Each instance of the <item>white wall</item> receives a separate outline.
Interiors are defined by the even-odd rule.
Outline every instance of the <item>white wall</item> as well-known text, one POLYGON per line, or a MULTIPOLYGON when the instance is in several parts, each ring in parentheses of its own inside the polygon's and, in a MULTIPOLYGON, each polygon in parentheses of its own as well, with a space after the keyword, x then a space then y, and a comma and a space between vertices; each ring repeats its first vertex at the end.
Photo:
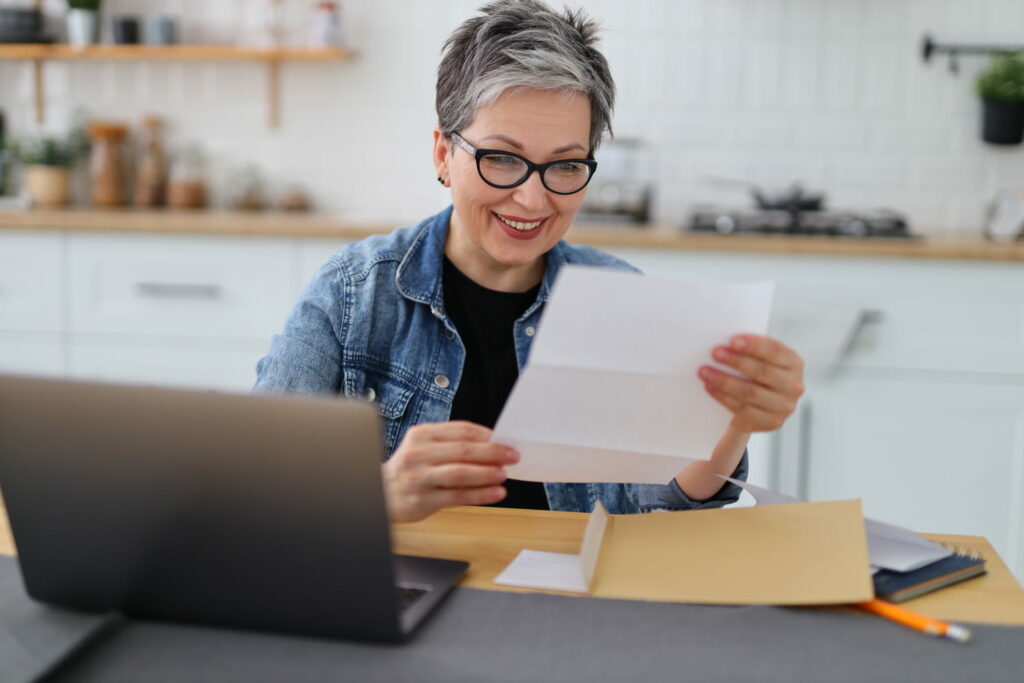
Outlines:
MULTIPOLYGON (((613 127, 619 136, 643 136, 657 147, 658 220, 679 224, 694 201, 746 202, 743 192, 710 187, 700 182, 702 174, 739 176, 780 188, 797 179, 828 192, 833 206, 886 206, 908 212, 917 230, 928 233, 979 233, 985 201, 997 187, 1024 186, 1024 158, 1020 148, 997 149, 979 142, 978 103, 971 90, 972 76, 985 60, 964 57, 960 76, 950 74, 943 59, 923 65, 918 49, 923 32, 932 31, 940 40, 985 40, 1024 43, 1024 1, 1012 0, 593 0, 578 3, 605 24, 604 46, 621 93, 613 127)), ((207 151, 215 186, 221 187, 225 171, 243 162, 258 162, 275 187, 297 180, 308 188, 321 208, 355 218, 412 221, 441 207, 447 199, 434 180, 430 158, 434 76, 443 39, 483 0, 345 0, 346 31, 360 56, 354 62, 284 65, 281 129, 266 128, 265 70, 251 63, 49 63, 46 74, 48 127, 63 126, 74 106, 86 104, 95 115, 136 121, 147 110, 168 115, 173 141, 201 140, 207 151)), ((106 0, 105 13, 171 13, 183 16, 186 39, 259 42, 263 0, 106 0)), ((0 61, 0 103, 18 133, 34 129, 29 63, 0 61)), ((295 39, 301 39, 309 1, 287 0, 295 39)), ((66 4, 60 0, 44 1, 56 17, 66 4)))

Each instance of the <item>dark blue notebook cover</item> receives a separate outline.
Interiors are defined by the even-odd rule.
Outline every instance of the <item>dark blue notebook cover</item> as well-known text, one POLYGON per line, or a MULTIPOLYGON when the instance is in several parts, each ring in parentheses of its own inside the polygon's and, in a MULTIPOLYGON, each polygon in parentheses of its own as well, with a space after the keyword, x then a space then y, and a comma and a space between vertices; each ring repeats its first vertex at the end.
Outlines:
POLYGON ((873 578, 876 596, 891 602, 901 602, 967 579, 986 573, 985 561, 982 557, 960 554, 954 554, 910 572, 900 572, 882 569, 875 573, 873 578))

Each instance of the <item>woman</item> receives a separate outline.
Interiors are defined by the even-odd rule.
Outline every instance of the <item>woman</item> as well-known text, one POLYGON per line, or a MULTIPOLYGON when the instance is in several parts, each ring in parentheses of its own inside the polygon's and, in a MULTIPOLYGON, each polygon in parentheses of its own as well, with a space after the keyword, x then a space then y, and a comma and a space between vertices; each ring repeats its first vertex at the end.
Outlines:
POLYGON ((709 461, 691 463, 666 485, 537 483, 508 480, 503 467, 519 460, 514 450, 491 442, 491 430, 524 362, 558 269, 566 262, 628 270, 630 266, 608 254, 562 242, 578 210, 595 167, 593 153, 609 126, 615 90, 606 60, 595 47, 596 25, 579 12, 558 14, 536 0, 505 0, 482 7, 480 16, 465 21, 447 41, 438 76, 433 156, 439 182, 452 191, 452 206, 419 224, 345 246, 322 268, 307 287, 285 327, 258 366, 257 391, 335 393, 376 401, 385 424, 386 461, 383 468, 389 513, 393 521, 419 520, 446 506, 484 504, 589 511, 598 498, 613 513, 720 506, 738 499, 738 488, 715 475, 746 476, 746 446, 751 432, 774 430, 791 414, 802 391, 802 362, 794 352, 772 339, 744 334, 712 352, 714 359, 752 378, 745 381, 705 365, 699 373, 709 393, 734 415, 709 461))

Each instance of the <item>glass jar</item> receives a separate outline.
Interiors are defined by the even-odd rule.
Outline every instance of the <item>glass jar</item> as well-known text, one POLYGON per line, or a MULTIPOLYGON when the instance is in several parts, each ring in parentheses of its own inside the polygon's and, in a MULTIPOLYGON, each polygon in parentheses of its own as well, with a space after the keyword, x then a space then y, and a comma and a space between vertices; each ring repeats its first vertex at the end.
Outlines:
POLYGON ((207 198, 203 154, 198 146, 192 145, 178 152, 171 166, 168 190, 168 205, 175 209, 197 209, 205 207, 207 198))
POLYGON ((256 165, 250 163, 237 167, 229 174, 226 187, 227 201, 229 207, 234 210, 243 211, 260 211, 265 207, 265 201, 262 174, 256 165))
POLYGON ((314 48, 330 48, 342 46, 342 41, 339 8, 340 3, 331 1, 316 2, 311 18, 309 37, 309 47, 314 48))
POLYGON ((143 119, 141 137, 141 150, 135 184, 135 206, 142 208, 149 208, 161 206, 165 203, 167 180, 167 163, 161 133, 162 121, 154 116, 149 116, 143 119))
POLYGON ((92 146, 90 161, 90 177, 92 184, 92 205, 97 206, 119 206, 124 204, 127 175, 125 144, 128 130, 126 126, 119 123, 99 121, 93 121, 88 128, 92 146))

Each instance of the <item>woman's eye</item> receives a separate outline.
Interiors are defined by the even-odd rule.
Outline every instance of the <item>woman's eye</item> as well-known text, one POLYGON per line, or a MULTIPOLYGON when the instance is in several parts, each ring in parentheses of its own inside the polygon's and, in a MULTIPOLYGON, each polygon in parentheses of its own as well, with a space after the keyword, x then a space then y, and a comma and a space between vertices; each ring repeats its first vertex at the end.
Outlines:
POLYGON ((511 166, 519 163, 519 160, 511 156, 497 155, 486 156, 484 160, 488 163, 495 166, 511 166))
POLYGON ((559 173, 569 175, 584 173, 587 167, 583 164, 571 162, 559 164, 553 167, 559 173))

